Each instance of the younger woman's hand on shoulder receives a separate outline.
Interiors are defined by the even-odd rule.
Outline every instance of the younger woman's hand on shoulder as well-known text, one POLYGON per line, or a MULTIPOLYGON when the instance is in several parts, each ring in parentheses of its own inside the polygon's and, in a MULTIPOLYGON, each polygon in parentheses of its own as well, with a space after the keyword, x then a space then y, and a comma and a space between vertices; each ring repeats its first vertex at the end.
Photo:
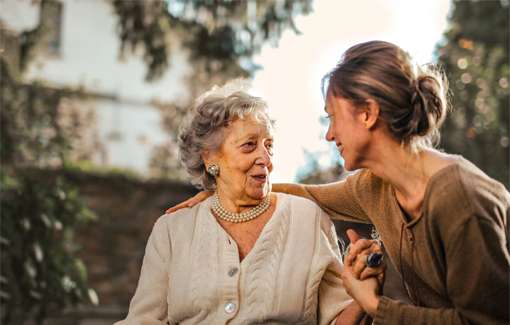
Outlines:
POLYGON ((184 208, 190 208, 199 203, 203 201, 212 195, 214 193, 211 191, 202 191, 185 201, 178 204, 172 207, 168 208, 165 212, 167 214, 177 211, 184 208))

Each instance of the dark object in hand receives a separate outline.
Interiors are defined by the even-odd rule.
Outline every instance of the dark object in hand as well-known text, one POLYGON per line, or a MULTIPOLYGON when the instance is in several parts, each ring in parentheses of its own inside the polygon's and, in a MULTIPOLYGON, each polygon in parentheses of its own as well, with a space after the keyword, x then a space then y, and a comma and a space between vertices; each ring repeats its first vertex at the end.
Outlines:
POLYGON ((366 263, 367 266, 370 267, 376 267, 380 266, 383 260, 383 254, 379 253, 371 253, 371 254, 367 256, 366 263))

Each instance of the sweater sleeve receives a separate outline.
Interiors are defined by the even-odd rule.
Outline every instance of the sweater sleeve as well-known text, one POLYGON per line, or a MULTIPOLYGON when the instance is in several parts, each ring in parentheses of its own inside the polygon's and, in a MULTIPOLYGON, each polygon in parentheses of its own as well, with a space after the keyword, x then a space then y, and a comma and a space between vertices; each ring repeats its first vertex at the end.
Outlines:
POLYGON ((318 311, 318 316, 319 324, 334 324, 338 314, 354 300, 350 297, 343 286, 341 278, 342 265, 338 242, 334 226, 327 215, 322 211, 320 211, 321 223, 321 242, 326 246, 323 250, 330 256, 328 265, 324 273, 319 286, 318 311))
POLYGON ((323 209, 333 220, 337 220, 362 223, 371 223, 368 217, 359 202, 359 193, 368 194, 366 185, 370 184, 370 176, 367 170, 362 170, 352 175, 348 176, 345 180, 326 184, 315 185, 301 184, 275 184, 272 189, 277 192, 282 192, 303 197, 313 201, 323 209))
POLYGON ((509 254, 506 248, 507 236, 504 229, 500 229, 494 222, 482 217, 473 216, 460 226, 446 245, 447 273, 446 286, 453 307, 437 309, 418 307, 401 303, 382 296, 373 324, 485 324, 508 324, 509 318, 509 280, 508 276, 510 261, 509 254))
POLYGON ((158 219, 154 226, 147 243, 143 260, 140 276, 136 290, 130 304, 128 314, 125 319, 114 324, 115 325, 160 325, 167 324, 167 296, 169 281, 169 275, 168 271, 170 255, 170 243, 169 236, 165 221, 165 216, 158 219))

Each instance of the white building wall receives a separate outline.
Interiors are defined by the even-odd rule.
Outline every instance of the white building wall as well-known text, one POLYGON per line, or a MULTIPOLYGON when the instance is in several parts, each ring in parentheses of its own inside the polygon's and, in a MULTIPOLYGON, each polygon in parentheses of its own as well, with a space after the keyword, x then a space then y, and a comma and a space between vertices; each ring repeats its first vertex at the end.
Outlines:
MULTIPOLYGON (((40 80, 57 87, 80 87, 90 92, 114 96, 119 100, 96 100, 95 107, 100 139, 106 150, 106 155, 94 162, 134 169, 142 174, 147 172, 152 146, 162 143, 168 136, 162 129, 159 111, 148 103, 153 99, 180 104, 186 103, 189 99, 185 81, 192 71, 185 52, 174 43, 171 52, 169 68, 160 80, 150 83, 145 82, 146 66, 141 57, 127 53, 125 60, 119 61, 120 41, 116 31, 117 25, 117 17, 111 4, 106 0, 61 0, 63 7, 60 54, 54 55, 41 55, 31 62, 24 75, 26 81, 40 80), (119 135, 111 138, 112 133, 119 135)), ((39 19, 39 4, 33 5, 31 0, 0 0, 0 20, 9 28, 19 32, 35 27, 39 19)))
POLYGON ((96 113, 99 133, 99 137, 106 146, 106 157, 97 156, 94 162, 98 163, 105 158, 109 165, 131 168, 144 174, 148 172, 148 160, 151 156, 151 151, 154 145, 164 143, 169 136, 161 130, 160 124, 161 120, 159 112, 151 105, 139 103, 119 103, 112 100, 105 99, 96 101, 96 113))

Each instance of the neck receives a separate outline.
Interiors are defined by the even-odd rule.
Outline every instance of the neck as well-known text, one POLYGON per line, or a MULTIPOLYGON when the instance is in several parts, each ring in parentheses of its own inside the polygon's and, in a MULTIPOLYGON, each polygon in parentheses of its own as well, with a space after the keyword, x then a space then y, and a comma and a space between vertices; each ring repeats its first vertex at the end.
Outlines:
POLYGON ((254 199, 249 197, 245 195, 238 195, 229 191, 225 191, 222 187, 218 186, 217 191, 220 202, 224 209, 231 212, 238 213, 242 212, 255 206, 256 206, 262 202, 263 198, 258 199, 254 199))
POLYGON ((412 196, 416 191, 427 183, 429 176, 424 165, 422 157, 425 153, 421 152, 416 154, 412 153, 406 148, 399 146, 390 150, 385 150, 378 155, 379 159, 372 161, 372 165, 367 167, 371 169, 374 174, 390 182, 398 192, 405 196, 412 196))
POLYGON ((377 158, 367 161, 364 167, 368 168, 376 175, 387 181, 394 187, 397 200, 403 209, 413 217, 419 215, 425 192, 428 181, 435 171, 435 168, 430 168, 432 163, 431 156, 435 156, 437 152, 433 149, 429 149, 416 153, 412 153, 409 148, 403 146, 393 140, 388 139, 375 148, 372 156, 377 158))

